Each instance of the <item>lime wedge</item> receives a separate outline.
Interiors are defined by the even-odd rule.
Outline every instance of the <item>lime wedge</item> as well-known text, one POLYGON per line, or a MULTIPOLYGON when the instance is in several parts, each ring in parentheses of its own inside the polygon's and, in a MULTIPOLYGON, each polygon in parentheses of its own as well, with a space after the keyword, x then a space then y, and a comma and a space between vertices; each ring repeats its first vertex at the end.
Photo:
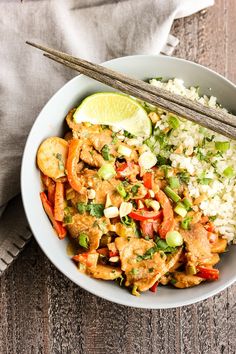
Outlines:
POLYGON ((123 129, 136 136, 146 137, 150 136, 152 127, 151 122, 144 108, 135 100, 125 95, 111 92, 102 92, 91 95, 84 99, 80 105, 76 110, 73 116, 76 123, 85 122, 89 122, 93 124, 101 124, 114 126, 120 129, 123 129))

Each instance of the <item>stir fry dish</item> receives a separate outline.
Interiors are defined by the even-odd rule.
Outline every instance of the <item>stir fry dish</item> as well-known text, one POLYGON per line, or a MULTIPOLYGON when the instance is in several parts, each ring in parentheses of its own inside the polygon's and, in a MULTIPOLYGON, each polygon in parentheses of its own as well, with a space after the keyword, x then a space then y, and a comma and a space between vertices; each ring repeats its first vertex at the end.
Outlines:
MULTIPOLYGON (((196 196, 191 190, 192 180, 198 178, 199 185, 210 186, 211 182, 208 177, 202 175, 200 181, 196 170, 192 171, 171 158, 173 154, 190 158, 194 157, 197 152, 191 147, 185 147, 178 142, 171 144, 171 137, 176 136, 176 132, 187 124, 194 124, 162 110, 139 103, 150 121, 151 131, 149 137, 135 136, 126 130, 111 124, 96 124, 74 120, 76 109, 71 109, 66 118, 68 129, 64 137, 49 137, 40 145, 37 155, 37 164, 41 172, 43 190, 40 194, 43 207, 59 239, 68 238, 73 250, 72 260, 81 272, 97 279, 114 280, 121 286, 128 287, 134 296, 148 290, 155 292, 159 285, 169 285, 178 288, 186 288, 198 285, 205 281, 216 281, 219 277, 219 271, 215 266, 220 260, 220 254, 226 251, 227 240, 214 223, 217 218, 203 211, 202 204, 206 198, 203 192, 196 196)), ((226 142, 221 142, 221 147, 225 146, 226 142)), ((215 145, 214 137, 211 142, 215 145)))

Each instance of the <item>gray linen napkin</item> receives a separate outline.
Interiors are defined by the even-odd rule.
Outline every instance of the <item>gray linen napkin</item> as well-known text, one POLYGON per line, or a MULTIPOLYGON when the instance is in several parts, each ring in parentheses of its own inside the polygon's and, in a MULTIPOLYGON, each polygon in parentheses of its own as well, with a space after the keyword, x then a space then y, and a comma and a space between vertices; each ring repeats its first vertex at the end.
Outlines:
POLYGON ((44 105, 54 92, 75 75, 72 71, 43 58, 41 53, 25 45, 25 40, 32 40, 92 61, 99 62, 116 57, 134 54, 157 54, 161 52, 170 55, 178 43, 178 39, 168 34, 174 19, 186 16, 214 4, 214 0, 65 0, 0 0, 0 56, 1 60, 0 73, 0 121, 1 127, 0 154, 0 274, 11 262, 31 235, 25 218, 19 193, 20 189, 20 181, 19 177, 22 154, 25 142, 33 122, 44 105))

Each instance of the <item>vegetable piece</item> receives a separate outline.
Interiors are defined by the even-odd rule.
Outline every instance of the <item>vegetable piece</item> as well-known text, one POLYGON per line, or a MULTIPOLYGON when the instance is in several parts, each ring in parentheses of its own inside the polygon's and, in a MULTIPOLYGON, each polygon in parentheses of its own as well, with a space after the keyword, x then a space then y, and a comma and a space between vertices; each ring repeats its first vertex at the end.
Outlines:
POLYGON ((98 176, 103 179, 106 180, 108 180, 115 176, 116 172, 112 164, 107 163, 100 167, 100 169, 98 171, 98 176))
POLYGON ((159 202, 160 203, 163 210, 163 221, 161 225, 160 226, 158 231, 161 238, 165 238, 165 237, 167 233, 168 232, 173 230, 175 222, 174 221, 174 215, 172 207, 168 198, 165 193, 161 190, 159 190, 156 194, 156 198, 159 202))
POLYGON ((185 230, 189 230, 190 228, 190 224, 192 220, 192 217, 186 217, 185 219, 181 221, 181 227, 185 230))
POLYGON ((76 170, 80 152, 81 148, 81 145, 80 140, 76 139, 72 139, 69 144, 68 158, 67 159, 66 167, 68 175, 68 180, 72 188, 78 192, 80 192, 82 188, 82 186, 79 178, 78 178, 76 170))
POLYGON ((157 161, 157 159, 155 155, 150 151, 145 151, 145 152, 141 154, 138 161, 140 166, 146 170, 150 169, 151 168, 156 165, 157 161))
POLYGON ((106 144, 105 144, 102 149, 101 152, 104 159, 104 160, 109 161, 111 159, 109 146, 106 144))
POLYGON ((174 116, 170 116, 169 119, 169 124, 173 129, 177 129, 179 127, 180 123, 178 118, 174 116))
POLYGON ((177 189, 181 186, 180 185, 178 177, 176 177, 172 176, 174 177, 169 177, 169 180, 168 181, 171 189, 177 189))
POLYGON ((55 195, 54 210, 54 214, 55 220, 59 221, 63 221, 64 217, 64 184, 60 182, 56 182, 55 195))
POLYGON ((114 207, 109 207, 105 209, 104 210, 104 214, 106 218, 114 218, 118 216, 119 214, 118 208, 113 206, 114 207))
POLYGON ((128 163, 123 163, 118 166, 116 170, 118 180, 123 178, 128 177, 133 174, 137 174, 138 172, 137 170, 139 169, 138 165, 133 163, 134 162, 126 162, 128 163))
POLYGON ((182 245, 183 243, 183 238, 181 234, 177 231, 171 231, 166 234, 166 244, 167 242, 168 246, 173 247, 177 247, 182 245))
POLYGON ((132 295, 136 296, 140 296, 140 293, 138 291, 138 286, 137 285, 133 285, 132 291, 132 295))
POLYGON ((187 211, 183 203, 178 203, 174 210, 175 212, 176 213, 182 217, 185 217, 187 215, 187 211))
POLYGON ((133 207, 132 203, 128 202, 122 202, 120 206, 119 211, 120 218, 127 216, 131 211, 132 211, 133 207))
POLYGON ((121 196, 121 197, 125 198, 127 194, 123 184, 122 181, 116 188, 116 189, 121 196))
POLYGON ((91 216, 93 216, 97 218, 101 218, 104 214, 104 205, 102 204, 95 204, 91 203, 91 204, 86 205, 86 211, 88 211, 89 212, 91 216))
POLYGON ((56 187, 55 182, 51 180, 50 184, 48 186, 48 199, 51 204, 54 205, 55 195, 55 191, 56 187))
POLYGON ((37 155, 37 163, 39 168, 43 173, 45 175, 55 179, 65 176, 65 162, 67 158, 68 150, 68 142, 62 138, 56 137, 50 137, 42 142, 38 150, 37 155))
POLYGON ((89 240, 88 235, 84 233, 80 233, 82 234, 79 234, 78 241, 80 246, 87 249, 88 248, 88 244, 89 240))
POLYGON ((137 211, 133 211, 127 215, 129 215, 132 219, 141 221, 150 219, 155 220, 160 219, 162 215, 162 211, 153 211, 139 210, 135 210, 137 211))
POLYGON ((157 237, 155 241, 157 250, 160 250, 164 252, 165 253, 171 253, 176 251, 176 248, 174 247, 169 246, 165 240, 158 237, 157 237))
POLYGON ((197 268, 198 272, 196 275, 199 277, 209 280, 218 280, 219 278, 219 270, 217 269, 207 268, 198 266, 197 268))
POLYGON ((130 156, 132 153, 132 149, 131 149, 124 145, 119 145, 118 149, 118 153, 123 156, 127 157, 131 157, 130 156))
POLYGON ((226 168, 223 172, 224 176, 228 178, 232 178, 234 175, 235 174, 233 168, 229 166, 229 167, 226 168))
POLYGON ((45 211, 49 218, 57 234, 60 239, 64 239, 66 235, 66 230, 63 226, 62 223, 56 220, 55 219, 53 213, 53 208, 51 204, 48 200, 46 195, 45 192, 41 192, 40 195, 41 200, 45 211))
POLYGON ((149 290, 150 290, 150 291, 155 293, 157 291, 158 281, 155 283, 154 284, 149 290))
POLYGON ((184 198, 182 201, 182 202, 184 205, 187 211, 191 209, 192 205, 191 201, 187 198, 184 198))
POLYGON ((167 187, 165 187, 164 191, 166 195, 176 203, 181 200, 181 199, 178 194, 173 191, 168 185, 167 187))
POLYGON ((215 147, 218 151, 222 152, 226 152, 230 147, 230 142, 226 141, 216 141, 215 143, 215 147))
POLYGON ((145 187, 149 189, 152 189, 153 187, 154 181, 154 177, 153 172, 146 172, 143 176, 143 182, 145 187))

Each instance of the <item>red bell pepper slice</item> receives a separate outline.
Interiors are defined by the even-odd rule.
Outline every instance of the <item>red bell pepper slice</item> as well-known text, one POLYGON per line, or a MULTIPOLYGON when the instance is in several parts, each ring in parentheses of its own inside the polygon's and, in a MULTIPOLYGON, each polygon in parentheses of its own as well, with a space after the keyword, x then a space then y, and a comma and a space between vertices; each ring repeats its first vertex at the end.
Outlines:
POLYGON ((81 146, 80 140, 76 139, 72 139, 69 143, 68 158, 67 157, 66 167, 68 178, 69 183, 73 189, 79 192, 81 191, 82 187, 81 183, 77 175, 77 165, 79 157, 81 146))
POLYGON ((157 290, 158 282, 154 283, 154 284, 149 290, 152 292, 156 292, 157 290))
POLYGON ((138 165, 133 162, 126 162, 119 164, 119 165, 116 169, 116 176, 118 179, 122 179, 130 176, 135 174, 136 176, 139 172, 139 170, 138 165))
POLYGON ((146 188, 151 189, 153 188, 154 181, 154 177, 153 172, 149 171, 150 172, 146 172, 143 176, 143 179, 144 185, 146 188))
POLYGON ((137 210, 135 211, 131 211, 133 212, 129 213, 129 217, 134 218, 132 219, 140 221, 149 220, 155 220, 160 219, 162 215, 162 211, 153 211, 141 210, 137 210))
POLYGON ((209 280, 218 280, 219 278, 219 270, 217 269, 207 268, 199 266, 197 267, 198 273, 196 275, 199 277, 209 280))
POLYGON ((66 235, 67 232, 65 227, 63 226, 61 222, 57 221, 54 217, 53 208, 46 195, 45 192, 41 192, 40 195, 41 200, 45 211, 49 218, 57 234, 60 239, 64 239, 66 235))
POLYGON ((160 204, 163 210, 163 221, 158 230, 160 237, 164 239, 166 236, 167 232, 172 231, 174 228, 175 223, 174 219, 174 215, 172 207, 168 197, 166 195, 162 190, 159 190, 156 194, 156 198, 160 204))

